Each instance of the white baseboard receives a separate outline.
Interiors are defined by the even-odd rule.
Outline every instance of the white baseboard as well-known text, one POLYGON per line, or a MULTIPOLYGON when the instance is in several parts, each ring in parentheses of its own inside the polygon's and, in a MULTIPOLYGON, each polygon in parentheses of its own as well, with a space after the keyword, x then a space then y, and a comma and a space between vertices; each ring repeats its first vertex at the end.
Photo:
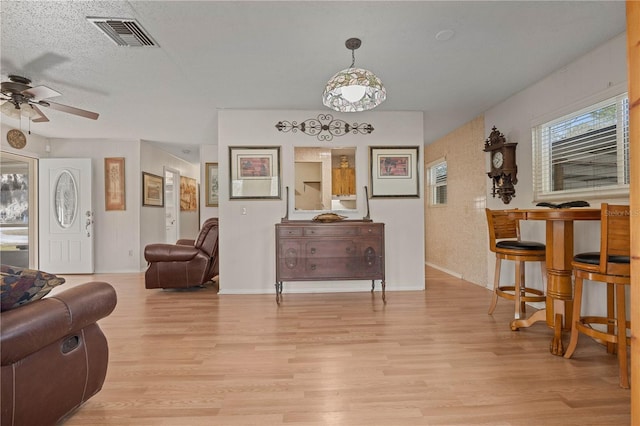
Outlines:
POLYGON ((448 274, 460 279, 464 279, 463 278, 462 274, 458 273, 442 267, 429 262, 425 262, 425 265, 431 267, 440 271, 448 274))

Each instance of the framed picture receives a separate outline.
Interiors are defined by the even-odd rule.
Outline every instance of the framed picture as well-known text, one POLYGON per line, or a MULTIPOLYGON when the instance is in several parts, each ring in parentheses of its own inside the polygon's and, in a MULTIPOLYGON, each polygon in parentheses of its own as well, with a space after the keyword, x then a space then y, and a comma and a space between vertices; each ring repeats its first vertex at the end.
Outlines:
POLYGON ((371 198, 380 197, 394 197, 419 198, 419 166, 418 162, 419 146, 408 147, 404 146, 392 147, 378 147, 370 146, 370 172, 371 198))
POLYGON ((230 157, 230 199, 281 199, 280 184, 280 147, 229 147, 230 157))
POLYGON ((198 195, 197 186, 197 182, 195 179, 182 176, 180 178, 180 211, 197 211, 197 201, 198 195))
POLYGON ((125 161, 124 157, 119 157, 115 158, 105 158, 104 162, 105 176, 105 210, 125 210, 125 161))
POLYGON ((218 163, 205 163, 205 176, 206 182, 205 181, 206 198, 206 206, 211 207, 217 207, 219 202, 218 171, 218 163))
POLYGON ((164 207, 164 181, 163 177, 145 172, 142 172, 142 184, 143 206, 147 206, 164 207))

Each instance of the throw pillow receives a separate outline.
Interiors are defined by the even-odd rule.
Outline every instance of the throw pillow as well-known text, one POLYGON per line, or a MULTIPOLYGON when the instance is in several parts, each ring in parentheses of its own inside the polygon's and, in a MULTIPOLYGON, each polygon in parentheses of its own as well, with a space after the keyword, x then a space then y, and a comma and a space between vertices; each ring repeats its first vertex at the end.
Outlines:
POLYGON ((65 282, 64 278, 48 273, 42 271, 5 265, 0 265, 0 297, 1 301, 0 312, 19 307, 33 301, 39 300, 50 292, 52 288, 65 282))

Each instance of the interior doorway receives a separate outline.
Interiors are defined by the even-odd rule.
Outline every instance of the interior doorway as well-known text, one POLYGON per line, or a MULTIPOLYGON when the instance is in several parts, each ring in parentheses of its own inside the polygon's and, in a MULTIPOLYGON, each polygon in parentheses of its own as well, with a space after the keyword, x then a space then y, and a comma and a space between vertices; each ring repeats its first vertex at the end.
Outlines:
POLYGON ((19 267, 36 269, 38 265, 37 218, 37 159, 3 152, 0 158, 0 249, 2 253, 2 263, 19 267))
POLYGON ((180 226, 179 219, 179 209, 180 173, 178 170, 164 166, 165 194, 165 242, 174 245, 179 238, 179 232, 180 226))

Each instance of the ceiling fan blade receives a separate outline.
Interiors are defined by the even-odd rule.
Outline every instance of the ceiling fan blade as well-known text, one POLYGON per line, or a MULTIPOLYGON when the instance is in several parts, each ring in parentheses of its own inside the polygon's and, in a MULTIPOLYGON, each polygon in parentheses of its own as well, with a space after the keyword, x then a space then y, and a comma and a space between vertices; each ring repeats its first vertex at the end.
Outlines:
POLYGON ((39 115, 41 117, 32 120, 34 123, 39 122, 49 122, 49 120, 43 112, 42 112, 40 108, 33 104, 28 105, 35 110, 39 115))
POLYGON ((25 90, 20 93, 26 94, 31 96, 36 99, 44 99, 57 96, 61 96, 62 94, 48 87, 44 86, 37 86, 25 90))
POLYGON ((96 120, 100 115, 97 113, 81 109, 69 106, 48 101, 42 100, 36 103, 41 106, 47 107, 64 112, 69 113, 91 119, 96 120))

